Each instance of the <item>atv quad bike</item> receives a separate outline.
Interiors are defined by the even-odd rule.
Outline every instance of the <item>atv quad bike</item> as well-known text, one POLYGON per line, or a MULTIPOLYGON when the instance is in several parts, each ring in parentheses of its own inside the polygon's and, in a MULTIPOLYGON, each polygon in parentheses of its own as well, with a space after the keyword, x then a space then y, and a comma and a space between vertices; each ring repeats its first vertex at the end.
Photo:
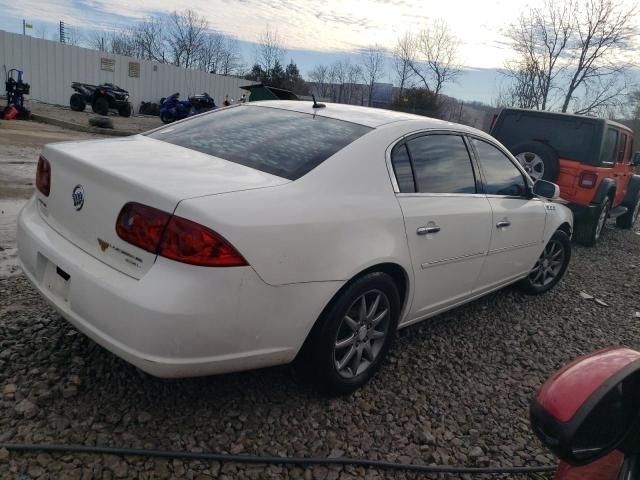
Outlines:
POLYGON ((70 106, 73 111, 84 111, 87 104, 91 105, 93 112, 102 115, 108 115, 110 109, 117 110, 119 115, 125 117, 131 116, 132 112, 132 106, 129 100, 129 92, 117 86, 110 83, 101 84, 97 86, 78 82, 72 82, 72 88, 76 93, 72 94, 70 98, 70 106))

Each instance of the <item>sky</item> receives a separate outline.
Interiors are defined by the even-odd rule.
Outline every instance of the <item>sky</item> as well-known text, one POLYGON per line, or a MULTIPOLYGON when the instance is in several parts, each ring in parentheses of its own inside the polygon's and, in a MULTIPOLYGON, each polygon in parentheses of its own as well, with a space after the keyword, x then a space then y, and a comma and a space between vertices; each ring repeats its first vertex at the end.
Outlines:
MULTIPOLYGON (((367 0, 204 0, 59 0, 0 0, 0 29, 16 32, 22 32, 22 18, 34 25, 32 35, 41 35, 45 29, 48 37, 55 33, 59 19, 82 29, 112 29, 135 22, 151 15, 165 15, 176 9, 192 9, 207 19, 212 29, 222 32, 239 40, 247 63, 252 63, 255 57, 255 42, 266 28, 276 29, 287 51, 285 60, 294 59, 304 76, 318 63, 328 63, 348 55, 357 62, 357 50, 373 44, 392 49, 398 37, 405 32, 416 32, 430 19, 444 19, 460 40, 459 62, 465 69, 457 84, 447 87, 445 93, 464 100, 477 100, 489 103, 496 97, 501 78, 499 71, 511 53, 505 40, 505 28, 526 8, 539 5, 544 0, 367 0)), ((384 81, 391 81, 390 71, 384 81)))

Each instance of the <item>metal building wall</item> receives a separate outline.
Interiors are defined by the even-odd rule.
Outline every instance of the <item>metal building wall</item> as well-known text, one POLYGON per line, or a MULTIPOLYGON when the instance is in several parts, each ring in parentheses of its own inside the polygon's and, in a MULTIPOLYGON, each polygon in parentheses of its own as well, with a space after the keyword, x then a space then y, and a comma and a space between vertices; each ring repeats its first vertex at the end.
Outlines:
MULTIPOLYGON (((74 81, 93 84, 109 82, 128 90, 136 113, 141 101, 156 101, 173 93, 180 92, 182 98, 192 94, 208 92, 220 106, 226 95, 236 100, 245 92, 238 87, 254 83, 246 80, 173 66, 119 55, 115 55, 47 40, 6 32, 0 30, 0 67, 24 69, 25 79, 31 86, 29 98, 52 104, 68 105, 70 96, 73 92, 70 85, 74 81), (115 67, 113 72, 101 70, 101 58, 115 59, 115 67), (138 62, 140 66, 140 78, 129 77, 129 62, 138 62)), ((0 77, 1 86, 5 77, 0 77)))

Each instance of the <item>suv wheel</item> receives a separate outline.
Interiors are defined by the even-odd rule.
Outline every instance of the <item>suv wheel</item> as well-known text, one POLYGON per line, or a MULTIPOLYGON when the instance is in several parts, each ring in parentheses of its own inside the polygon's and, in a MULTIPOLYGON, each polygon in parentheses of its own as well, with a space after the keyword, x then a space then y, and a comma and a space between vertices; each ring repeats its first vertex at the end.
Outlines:
POLYGON ((553 288, 560 280, 568 267, 571 256, 571 243, 569 237, 564 231, 557 230, 548 242, 533 268, 527 277, 519 282, 519 287, 528 294, 541 294, 553 288))
POLYGON ((544 143, 536 142, 526 142, 515 146, 512 150, 512 153, 534 181, 542 179, 553 182, 556 181, 559 174, 559 159, 557 153, 550 147, 544 143))
POLYGON ((599 239, 604 231, 605 225, 609 215, 611 204, 611 199, 607 195, 600 206, 594 219, 590 221, 578 222, 575 227, 575 235, 576 241, 586 246, 593 246, 599 239))
POLYGON ((300 366, 310 374, 313 381, 319 383, 320 387, 332 394, 348 394, 365 384, 380 367, 395 337, 400 310, 400 298, 393 279, 387 274, 380 272, 372 272, 354 281, 338 298, 323 316, 312 332, 307 343, 302 349, 306 351, 299 360, 306 364, 300 366))
POLYGON ((634 201, 628 207, 627 213, 616 218, 616 225, 620 228, 629 229, 633 228, 640 214, 640 192, 638 192, 635 197, 634 201))

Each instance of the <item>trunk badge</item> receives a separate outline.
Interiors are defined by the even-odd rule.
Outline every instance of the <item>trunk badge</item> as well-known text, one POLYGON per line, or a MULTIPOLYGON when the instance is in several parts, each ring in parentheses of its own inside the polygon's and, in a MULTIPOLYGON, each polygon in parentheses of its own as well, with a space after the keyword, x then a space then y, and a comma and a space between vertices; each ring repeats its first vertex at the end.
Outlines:
POLYGON ((79 184, 74 187, 72 194, 73 204, 76 211, 80 211, 83 207, 85 199, 85 195, 83 187, 79 184))
POLYGON ((109 249, 110 244, 106 241, 102 240, 103 239, 97 238, 98 242, 102 251, 105 252, 108 247, 109 249))

